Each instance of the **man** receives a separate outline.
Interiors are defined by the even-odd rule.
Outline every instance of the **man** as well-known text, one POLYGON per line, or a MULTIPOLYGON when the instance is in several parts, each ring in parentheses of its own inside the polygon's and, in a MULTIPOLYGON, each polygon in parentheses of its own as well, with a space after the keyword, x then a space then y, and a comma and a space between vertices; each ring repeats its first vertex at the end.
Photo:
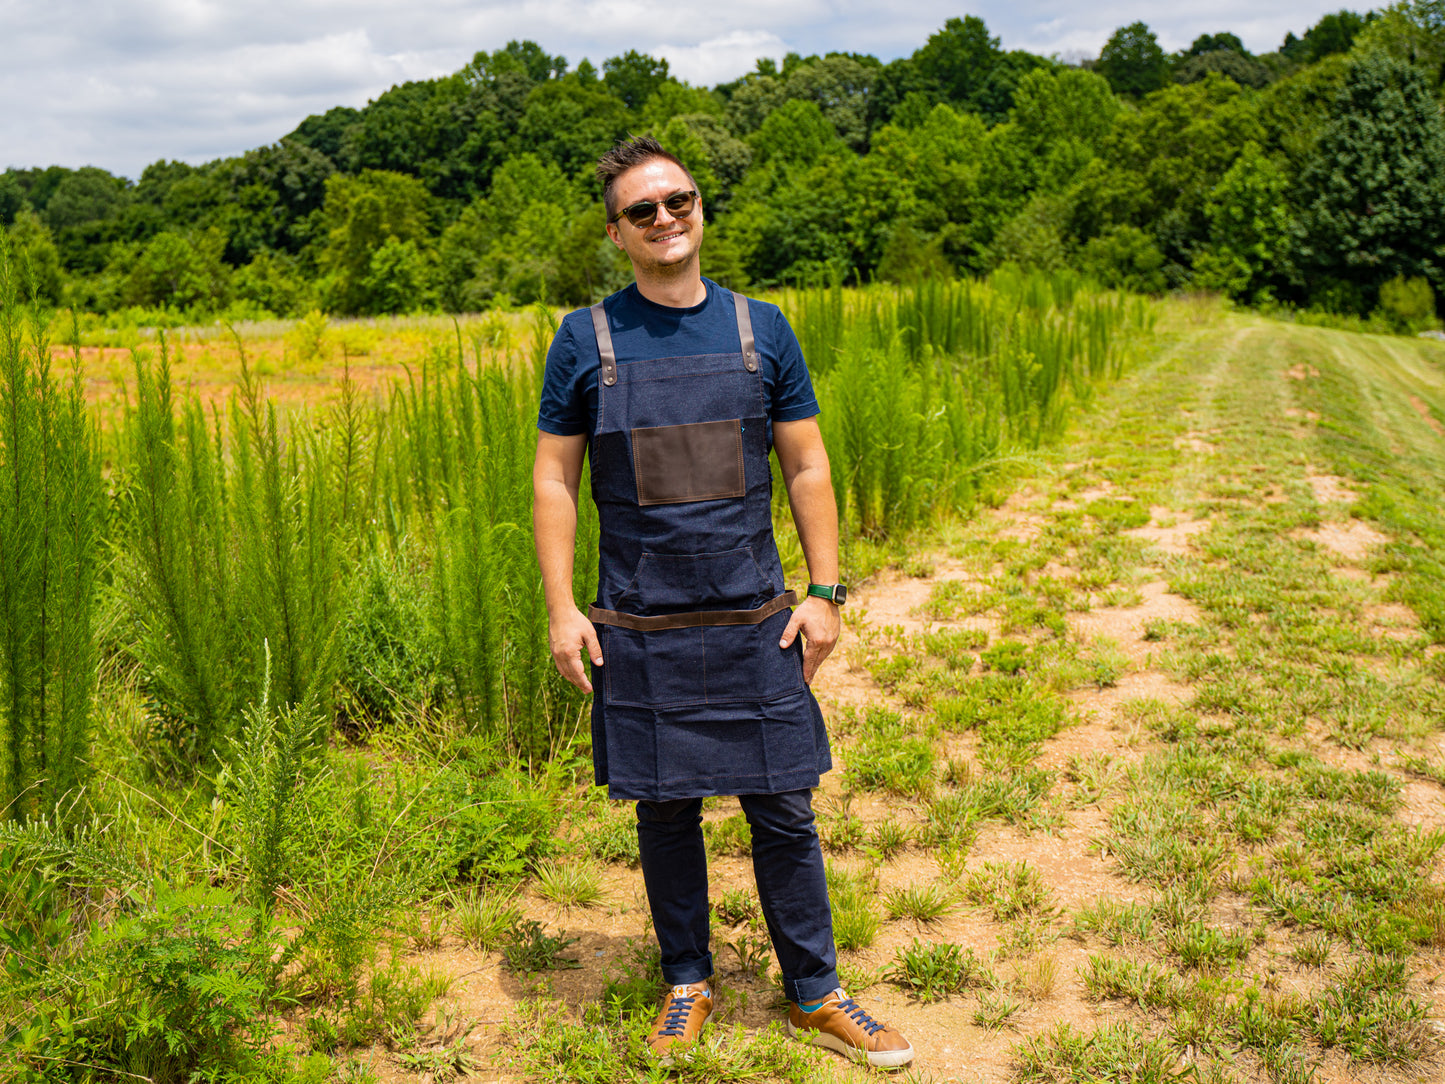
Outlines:
POLYGON ((903 1066, 914 1053, 901 1034, 874 1021, 839 988, 824 868, 811 809, 811 790, 832 764, 822 717, 808 684, 839 635, 837 515, 812 389, 796 338, 777 307, 742 298, 701 277, 699 259, 705 224, 695 182, 681 162, 646 136, 618 144, 598 161, 610 238, 632 261, 635 284, 564 319, 547 358, 534 477, 536 545, 546 591, 553 658, 564 678, 592 695, 595 778, 614 799, 636 800, 641 865, 669 992, 647 1042, 665 1064, 699 1036, 712 1008, 706 861, 700 806, 707 795, 737 795, 749 825, 760 900, 790 1001, 789 1032, 875 1066, 903 1066), (776 451, 813 583, 800 605, 785 587, 771 525, 770 447, 776 451), (585 453, 600 521, 598 598, 584 616, 571 595, 578 494, 585 453), (583 651, 593 665, 591 682, 580 659, 583 651))

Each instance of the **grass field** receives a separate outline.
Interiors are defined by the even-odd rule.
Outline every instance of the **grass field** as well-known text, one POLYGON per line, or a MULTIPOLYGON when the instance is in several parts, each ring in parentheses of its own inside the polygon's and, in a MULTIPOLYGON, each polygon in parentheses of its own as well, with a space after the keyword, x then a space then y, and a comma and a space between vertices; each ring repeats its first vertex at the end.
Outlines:
MULTIPOLYGON (((1149 350, 1075 412, 1063 440, 1012 458, 989 477, 980 514, 855 547, 853 561, 876 568, 847 604, 844 638, 814 684, 830 724, 836 764, 817 798, 845 982, 868 1009, 905 1030, 920 1053, 905 1079, 920 1081, 1427 1081, 1445 1077, 1445 860, 1445 346, 1228 315, 1207 301, 1170 301, 1149 350)), ((577 757, 521 772, 486 745, 421 721, 332 744, 290 860, 310 878, 276 890, 292 915, 325 903, 342 916, 288 961, 299 1003, 279 1011, 273 1044, 318 1052, 302 1064, 312 1080, 661 1080, 640 1049, 660 989, 628 810, 601 800, 577 757), (421 890, 390 910, 367 894, 376 869, 396 871, 429 802, 489 865, 421 890), (312 868, 338 837, 375 841, 365 869, 312 868), (377 914, 389 915, 373 942, 356 932, 377 914)), ((707 804, 721 1027, 679 1076, 686 1080, 849 1080, 862 1073, 787 1040, 736 802, 707 804)), ((110 830, 145 842, 147 861, 196 860, 190 824, 161 833, 140 793, 118 802, 110 830)), ((144 727, 143 697, 113 696, 95 761, 121 764, 144 727)), ((280 356, 310 332, 242 335, 255 357, 280 356)), ((182 342, 202 372, 222 366, 222 344, 182 342)), ((202 836, 219 838, 233 812, 213 804, 202 836)), ((492 349, 507 348, 502 330, 476 328, 492 349)), ((233 872, 243 859, 206 856, 209 868, 233 872)), ((168 897, 172 915, 195 916, 195 907, 168 897)), ((336 360, 323 349, 311 363, 319 374, 336 360)))
MULTIPOLYGON (((1438 1080, 1445 956, 1445 669, 1439 568, 1445 471, 1445 350, 1432 344, 1311 329, 1221 313, 1202 303, 1171 306, 1159 350, 1079 420, 1059 449, 1016 471, 1008 500, 971 523, 943 527, 862 587, 837 656, 818 678, 841 764, 822 789, 820 826, 834 871, 835 912, 848 986, 872 1011, 904 1028, 920 1051, 912 1079, 973 1081, 1216 1080, 1259 1081, 1438 1080)), ((643 1017, 608 1014, 602 992, 629 969, 627 938, 645 935, 638 873, 617 861, 597 869, 602 899, 587 910, 562 910, 536 885, 523 895, 529 915, 571 931, 582 966, 542 982, 541 1007, 482 972, 450 991, 462 1014, 520 1013, 496 1047, 504 1078, 642 1079, 635 1043, 643 1017)), ((692 1079, 853 1076, 830 1061, 795 1065, 758 1032, 777 1016, 775 988, 756 975, 757 908, 731 802, 710 810, 720 944, 723 1020, 739 1024, 692 1079)))

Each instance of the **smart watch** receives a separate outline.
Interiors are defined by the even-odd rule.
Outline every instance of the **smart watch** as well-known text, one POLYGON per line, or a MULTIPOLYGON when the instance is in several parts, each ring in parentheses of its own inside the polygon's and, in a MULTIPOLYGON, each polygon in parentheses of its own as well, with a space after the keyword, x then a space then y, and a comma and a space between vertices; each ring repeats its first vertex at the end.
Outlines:
POLYGON ((847 595, 847 586, 841 583, 835 584, 822 584, 810 583, 807 589, 807 595, 824 598, 840 606, 845 603, 847 595))

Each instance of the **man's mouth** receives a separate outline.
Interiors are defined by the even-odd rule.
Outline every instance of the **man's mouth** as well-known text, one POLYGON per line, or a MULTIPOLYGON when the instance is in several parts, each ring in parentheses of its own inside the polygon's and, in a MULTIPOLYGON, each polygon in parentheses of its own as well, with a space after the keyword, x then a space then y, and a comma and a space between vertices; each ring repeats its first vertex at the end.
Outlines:
POLYGON ((673 230, 659 235, 651 239, 651 243, 659 243, 683 236, 683 231, 679 230, 673 230))

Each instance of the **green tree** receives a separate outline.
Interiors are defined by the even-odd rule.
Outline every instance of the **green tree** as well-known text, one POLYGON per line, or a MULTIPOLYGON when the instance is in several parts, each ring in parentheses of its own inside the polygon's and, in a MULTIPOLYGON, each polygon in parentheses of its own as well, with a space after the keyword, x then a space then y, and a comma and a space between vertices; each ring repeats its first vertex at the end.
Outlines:
POLYGON ((1336 13, 1325 15, 1304 34, 1303 38, 1290 41, 1291 34, 1280 51, 1291 60, 1304 64, 1313 63, 1329 55, 1349 52, 1358 34, 1377 16, 1373 11, 1363 15, 1343 9, 1336 13))
POLYGON ((92 272, 103 267, 108 257, 110 244, 118 240, 120 221, 131 197, 126 181, 96 167, 85 167, 65 172, 43 205, 32 199, 32 205, 39 211, 54 235, 64 265, 70 270, 92 272))
POLYGON ((1445 0, 1401 0, 1388 7, 1360 33, 1358 41, 1360 49, 1381 51, 1420 68, 1437 94, 1445 83, 1445 0))
POLYGON ((29 204, 26 192, 14 170, 6 170, 0 177, 0 228, 9 227, 14 221, 17 214, 29 204))
POLYGON ((121 300, 126 304, 211 312, 223 307, 229 295, 230 269, 223 260, 227 238, 213 226, 205 231, 194 231, 185 235, 168 231, 158 234, 137 251, 132 249, 123 250, 119 271, 122 275, 121 300))
POLYGON ((20 292, 25 295, 31 295, 42 304, 55 305, 60 302, 64 282, 59 254, 49 230, 38 214, 28 209, 20 209, 8 230, 14 278, 20 292))
POLYGON ((758 130, 749 139, 757 164, 811 165, 823 157, 846 149, 834 127, 824 116, 816 102, 796 99, 785 103, 768 115, 758 130))
POLYGON ((356 177, 334 174, 326 180, 326 195, 323 209, 326 241, 318 262, 326 276, 322 293, 330 309, 346 314, 375 312, 379 300, 372 295, 374 253, 389 240, 412 243, 424 252, 430 245, 431 199, 422 183, 414 177, 369 169, 356 177))
POLYGON ((732 92, 728 100, 727 114, 732 130, 744 137, 758 130, 768 116, 786 100, 784 82, 774 75, 750 73, 732 92))
POLYGON ((900 223, 890 231, 876 270, 876 277, 881 280, 903 283, 947 277, 952 274, 952 269, 942 251, 942 239, 936 236, 929 237, 907 221, 900 223))
POLYGON ((1164 257, 1150 236, 1136 227, 1126 224, 1116 226, 1105 233, 1089 240, 1080 254, 1079 263, 1083 270, 1107 287, 1120 288, 1143 293, 1161 293, 1167 285, 1162 269, 1164 257))
POLYGON ((337 106, 322 114, 308 116, 295 130, 285 137, 283 141, 292 141, 315 150, 333 163, 336 167, 347 170, 354 169, 354 158, 352 150, 355 129, 361 119, 361 112, 353 108, 337 106))
POLYGON ((262 310, 281 317, 300 316, 315 306, 315 289, 313 284, 299 273, 296 259, 286 254, 262 251, 248 264, 237 269, 232 278, 233 297, 253 304, 262 310))
POLYGON ((1168 60, 1155 35, 1144 22, 1140 21, 1116 30, 1104 47, 1095 67, 1117 93, 1134 97, 1141 97, 1165 86, 1169 78, 1168 60))
POLYGON ((753 160, 753 150, 747 143, 735 137, 720 117, 709 114, 679 114, 654 127, 664 145, 678 155, 702 185, 709 215, 714 216, 726 210, 735 187, 741 183, 753 160))
POLYGON ((624 55, 606 59, 603 64, 603 85, 630 110, 638 110, 665 84, 670 81, 668 62, 634 50, 628 50, 624 55))
POLYGON ((1251 302, 1265 301, 1284 276, 1291 222, 1287 204, 1289 181, 1284 172, 1266 156, 1258 144, 1251 141, 1210 193, 1205 208, 1210 225, 1210 244, 1195 258, 1196 281, 1205 288, 1219 290, 1251 302))
POLYGON ((822 58, 815 58, 790 71, 783 92, 787 99, 814 102, 833 126, 838 136, 855 151, 865 151, 868 139, 868 99, 872 90, 877 67, 865 65, 848 56, 834 55, 822 58))
POLYGON ((1113 226, 1129 224, 1147 232, 1165 256, 1164 273, 1171 287, 1187 283, 1198 251, 1209 241, 1209 223, 1205 213, 1206 198, 1249 140, 1264 143, 1265 135, 1256 100, 1231 81, 1213 74, 1201 83, 1169 86, 1147 98, 1136 110, 1122 112, 1102 145, 1101 155, 1080 172, 1074 191, 1073 233, 1081 241, 1106 232, 1113 226))
POLYGON ((1366 55, 1352 63, 1334 109, 1335 116, 1302 169, 1294 197, 1299 210, 1295 233, 1301 268, 1314 295, 1332 294, 1361 313, 1373 308, 1380 285, 1397 275, 1422 276, 1439 286, 1445 261, 1445 123, 1420 71, 1389 56, 1366 55))
POLYGON ((309 238, 309 221, 324 208, 327 178, 337 171, 332 160, 315 148, 290 138, 273 145, 259 148, 227 162, 219 172, 217 187, 228 197, 222 224, 230 239, 230 251, 237 262, 244 262, 263 248, 298 253, 309 238), (265 208, 268 213, 258 214, 253 208, 265 208))
POLYGON ((479 83, 493 83, 509 75, 520 75, 532 84, 559 78, 566 74, 568 65, 565 57, 549 55, 539 44, 530 40, 512 40, 503 48, 490 53, 478 52, 462 73, 468 80, 479 83))
POLYGON ((1071 250, 1068 228, 1071 210, 1069 197, 1055 194, 1037 193, 997 231, 986 256, 991 267, 1014 263, 1025 268, 1049 271, 1061 268, 1069 262, 1071 250))
POLYGON ((1038 187, 1058 191, 1071 182, 1084 165, 1098 154, 1122 107, 1102 76, 1074 68, 1056 72, 1037 71, 1026 74, 1017 88, 1008 132, 998 134, 1018 145, 1020 177, 1029 188, 1038 187))
POLYGON ((1238 36, 1229 32, 1199 35, 1183 55, 1187 57, 1195 57, 1218 51, 1232 51, 1245 56, 1250 55, 1238 36))
POLYGON ((537 85, 528 96, 524 113, 518 124, 514 149, 531 151, 556 162, 567 176, 580 179, 590 177, 596 159, 619 139, 625 136, 633 121, 627 107, 598 81, 587 82, 575 74, 537 85))
POLYGON ((369 272, 364 281, 364 288, 370 300, 370 312, 394 314, 425 311, 433 307, 435 300, 432 286, 433 276, 430 255, 413 240, 389 237, 371 254, 369 272))
POLYGON ((1180 63, 1175 72, 1175 81, 1182 83, 1192 83, 1206 78, 1209 73, 1214 72, 1226 76, 1242 86, 1258 88, 1268 85, 1274 79, 1274 74, 1268 66, 1243 52, 1231 49, 1223 49, 1190 56, 1180 63))
POLYGON ((888 124, 876 133, 870 156, 878 175, 887 178, 889 196, 900 193, 905 202, 915 202, 920 219, 915 227, 921 232, 934 231, 945 258, 954 266, 974 266, 981 234, 979 221, 992 197, 983 191, 983 168, 990 135, 979 117, 939 104, 929 111, 922 123, 909 129, 888 124))
POLYGON ((998 38, 990 35, 984 21, 976 15, 950 19, 911 57, 914 69, 938 99, 975 111, 984 97, 990 74, 1002 56, 998 38))
POLYGON ((725 114, 726 104, 716 92, 669 79, 658 86, 642 107, 641 118, 644 126, 650 129, 659 129, 675 118, 698 116, 720 118, 725 114))

